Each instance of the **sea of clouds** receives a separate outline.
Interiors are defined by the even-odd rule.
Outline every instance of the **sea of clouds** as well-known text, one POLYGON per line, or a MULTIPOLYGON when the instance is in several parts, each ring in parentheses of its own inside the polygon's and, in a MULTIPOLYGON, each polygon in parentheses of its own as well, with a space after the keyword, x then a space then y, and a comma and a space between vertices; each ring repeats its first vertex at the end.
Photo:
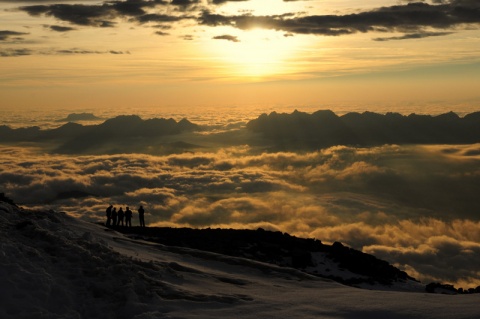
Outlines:
POLYGON ((278 230, 302 237, 314 237, 328 243, 338 241, 391 262, 423 282, 437 281, 454 284, 458 287, 477 287, 480 283, 480 221, 478 217, 478 191, 480 187, 480 145, 452 146, 404 146, 390 145, 368 148, 339 146, 311 152, 260 152, 248 146, 225 147, 215 150, 158 156, 141 154, 91 155, 59 155, 48 153, 41 147, 17 146, 0 146, 0 183, 7 194, 22 206, 65 211, 74 216, 91 221, 103 221, 107 204, 136 209, 140 204, 146 208, 147 225, 203 228, 216 227, 278 230))

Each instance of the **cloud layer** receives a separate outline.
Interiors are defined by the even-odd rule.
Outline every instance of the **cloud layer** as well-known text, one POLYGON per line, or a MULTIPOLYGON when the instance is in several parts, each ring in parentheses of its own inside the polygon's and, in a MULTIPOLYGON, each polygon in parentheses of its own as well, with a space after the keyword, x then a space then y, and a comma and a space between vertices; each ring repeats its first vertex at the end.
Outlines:
POLYGON ((398 40, 450 34, 444 30, 454 30, 468 26, 478 26, 480 22, 480 4, 474 0, 464 0, 434 1, 430 3, 425 1, 413 2, 377 8, 357 13, 332 15, 307 15, 303 13, 287 12, 280 15, 266 15, 262 16, 250 14, 229 15, 217 12, 216 7, 229 1, 219 1, 205 2, 194 0, 175 0, 170 2, 161 0, 127 0, 125 1, 110 1, 99 4, 50 4, 19 7, 32 16, 50 16, 74 25, 96 27, 114 27, 121 19, 140 24, 152 22, 172 23, 187 19, 195 21, 200 25, 213 27, 228 26, 243 30, 259 28, 283 31, 289 34, 306 34, 336 36, 346 35, 361 32, 402 32, 403 36, 376 38, 385 40, 392 39, 398 40), (442 30, 439 32, 432 32, 432 30, 442 30))
MULTIPOLYGON (((31 1, 14 7, 10 2, 8 12, 22 13, 42 20, 43 37, 36 29, 39 24, 26 25, 6 30, 0 30, 0 42, 10 45, 0 50, 0 57, 65 54, 62 50, 72 54, 120 52, 128 52, 124 49, 83 49, 58 48, 40 49, 37 44, 51 45, 46 39, 54 36, 47 33, 57 33, 58 36, 82 39, 86 29, 97 28, 120 30, 127 25, 131 30, 143 28, 151 29, 150 35, 165 38, 172 36, 185 40, 224 40, 234 43, 247 42, 243 32, 255 29, 273 30, 283 33, 286 38, 297 35, 326 36, 345 36, 362 33, 369 33, 374 41, 383 41, 416 40, 433 37, 444 37, 463 30, 477 30, 480 23, 480 4, 474 0, 426 1, 401 1, 397 5, 373 7, 361 10, 351 8, 329 14, 313 14, 306 12, 304 6, 293 7, 281 13, 265 15, 256 13, 257 5, 256 1, 200 0, 114 0, 101 2, 87 1, 81 3, 46 1, 31 1), (223 10, 232 2, 241 3, 242 8, 223 10), (201 35, 209 31, 210 35, 201 39, 201 35), (27 27, 29 32, 23 32, 27 27)), ((316 10, 324 5, 320 2, 311 4, 316 10)), ((121 32, 109 31, 109 36, 119 36, 121 32)))
POLYGON ((141 204, 147 208, 147 221, 150 225, 204 227, 263 228, 288 232, 302 237, 315 237, 326 242, 338 241, 393 262, 420 280, 450 282, 464 287, 480 283, 480 277, 475 266, 479 264, 480 223, 478 216, 477 194, 480 189, 479 153, 480 145, 415 147, 386 146, 371 148, 334 147, 320 151, 300 154, 285 152, 256 154, 248 147, 227 148, 216 152, 193 153, 165 156, 153 156, 137 154, 85 156, 71 157, 45 154, 34 150, 15 147, 2 147, 0 159, 3 169, 0 173, 0 181, 6 193, 22 205, 33 207, 48 207, 90 220, 103 221, 105 208, 109 203, 136 208, 141 204))
POLYGON ((26 48, 17 49, 9 48, 0 49, 0 57, 10 57, 32 55, 84 55, 97 54, 95 55, 102 54, 130 54, 130 51, 117 51, 113 50, 105 51, 101 51, 85 49, 77 48, 64 49, 60 49, 34 50, 26 48))
POLYGON ((0 41, 5 41, 12 38, 13 37, 17 37, 19 36, 28 34, 28 33, 12 31, 8 30, 0 30, 0 41))
MULTIPOLYGON (((69 123, 54 129, 42 130, 38 127, 12 129, 7 126, 0 126, 0 142, 54 142, 54 151, 65 154, 110 154, 126 152, 131 153, 165 154, 178 153, 204 148, 208 145, 219 144, 234 146, 243 145, 252 145, 278 151, 309 151, 339 145, 372 146, 390 144, 466 144, 480 142, 480 112, 468 114, 462 118, 452 112, 434 116, 412 114, 407 116, 396 113, 379 114, 370 112, 358 113, 348 113, 339 117, 331 111, 325 110, 310 114, 296 111, 290 114, 273 112, 269 115, 265 114, 244 124, 240 123, 223 127, 223 133, 218 132, 218 126, 201 126, 184 119, 178 122, 172 119, 153 119, 143 120, 137 116, 119 116, 97 125, 86 125, 69 123)), ((230 36, 221 36, 216 39, 238 41, 230 36)), ((63 54, 73 53, 78 53, 77 50, 66 50, 63 54)), ((113 50, 110 54, 123 54, 113 50)))
POLYGON ((412 33, 428 35, 430 33, 423 33, 427 28, 440 29, 449 29, 459 27, 466 24, 480 24, 480 4, 473 0, 453 0, 451 1, 435 1, 436 5, 423 2, 410 2, 406 4, 387 7, 382 7, 369 11, 343 15, 324 15, 300 16, 293 14, 288 14, 273 16, 236 15, 231 16, 204 12, 199 20, 201 24, 212 26, 231 26, 244 30, 258 27, 268 29, 280 30, 289 33, 337 36, 351 34, 359 32, 401 32, 407 34, 404 38, 412 38, 407 35, 412 33))

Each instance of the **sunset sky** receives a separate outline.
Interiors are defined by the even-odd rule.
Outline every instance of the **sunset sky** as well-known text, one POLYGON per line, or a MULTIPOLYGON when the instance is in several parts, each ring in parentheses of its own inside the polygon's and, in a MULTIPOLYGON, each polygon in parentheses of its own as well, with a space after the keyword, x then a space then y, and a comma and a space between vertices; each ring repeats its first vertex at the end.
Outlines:
POLYGON ((276 0, 154 0, 96 1, 0 0, 0 107, 5 108, 40 108, 116 106, 215 106, 267 104, 272 105, 319 105, 385 103, 393 104, 412 103, 475 107, 480 101, 478 86, 480 82, 480 4, 478 0, 434 0, 430 1, 384 0, 361 1, 339 0, 288 1, 276 0))
POLYGON ((91 221, 103 220, 107 203, 134 207, 142 203, 148 211, 147 225, 188 227, 263 228, 331 242, 338 241, 387 260, 421 280, 480 285, 480 226, 478 198, 480 191, 480 90, 480 0, 381 0, 361 1, 339 0, 153 0, 99 1, 0 0, 0 181, 1 191, 26 207, 60 211, 91 221), (79 124, 68 123, 68 115, 86 115, 92 116, 79 124))

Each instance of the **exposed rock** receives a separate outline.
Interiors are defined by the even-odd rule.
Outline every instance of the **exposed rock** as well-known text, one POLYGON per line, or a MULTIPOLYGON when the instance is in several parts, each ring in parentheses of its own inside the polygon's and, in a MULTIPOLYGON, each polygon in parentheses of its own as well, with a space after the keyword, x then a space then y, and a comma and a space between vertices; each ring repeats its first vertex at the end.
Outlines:
POLYGON ((453 294, 457 294, 459 292, 453 285, 437 283, 430 283, 426 285, 425 290, 430 293, 453 294))
POLYGON ((315 275, 329 278, 353 286, 358 286, 363 283, 384 285, 388 286, 397 281, 415 280, 406 273, 396 268, 385 261, 345 246, 337 241, 332 245, 325 245, 320 240, 300 238, 281 232, 267 231, 261 228, 254 230, 217 229, 165 228, 151 227, 145 228, 135 227, 129 228, 121 227, 116 230, 133 236, 171 246, 186 247, 238 257, 242 257, 303 270, 315 275), (305 268, 322 266, 313 264, 312 253, 322 252, 340 268, 354 274, 355 278, 344 278, 334 273, 327 275, 322 275, 314 271, 309 271, 305 268))
POLYGON ((17 206, 12 199, 8 198, 5 194, 6 193, 0 193, 0 202, 4 202, 12 205, 16 207, 17 207, 17 206))

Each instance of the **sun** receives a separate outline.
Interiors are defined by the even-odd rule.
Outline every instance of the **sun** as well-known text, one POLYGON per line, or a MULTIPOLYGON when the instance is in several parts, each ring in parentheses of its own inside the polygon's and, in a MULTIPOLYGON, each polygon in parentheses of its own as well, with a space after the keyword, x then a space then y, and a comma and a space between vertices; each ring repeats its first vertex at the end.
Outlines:
POLYGON ((294 56, 298 53, 302 40, 291 37, 284 33, 270 30, 255 29, 246 31, 230 30, 225 30, 220 36, 212 37, 212 41, 208 47, 212 58, 216 61, 218 69, 227 77, 247 78, 253 80, 262 80, 290 74, 295 72, 294 56))
MULTIPOLYGON (((208 56, 212 58, 216 64, 217 71, 222 73, 222 76, 230 78, 239 78, 253 80, 262 80, 285 76, 297 72, 296 68, 302 61, 299 55, 308 43, 305 36, 299 35, 294 36, 283 31, 264 29, 260 24, 257 28, 249 29, 240 29, 230 26, 217 26, 207 32, 211 41, 206 41, 206 49, 208 56)), ((243 1, 231 1, 222 6, 219 13, 234 16, 248 14, 259 16, 268 16, 296 12, 298 4, 290 1, 262 0, 254 3, 247 3, 243 1)))

